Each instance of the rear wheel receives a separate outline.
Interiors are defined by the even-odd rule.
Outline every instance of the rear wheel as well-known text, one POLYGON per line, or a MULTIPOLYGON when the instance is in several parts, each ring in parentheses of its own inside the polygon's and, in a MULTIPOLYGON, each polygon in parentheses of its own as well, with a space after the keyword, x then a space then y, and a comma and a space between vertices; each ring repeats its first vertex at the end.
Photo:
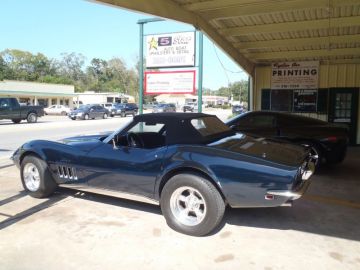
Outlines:
POLYGON ((21 122, 21 119, 12 119, 12 122, 17 124, 21 122))
POLYGON ((64 111, 60 113, 62 114, 60 115, 66 116, 68 114, 64 111))
POLYGON ((51 175, 47 165, 43 160, 35 156, 29 155, 24 158, 21 164, 21 178, 24 189, 29 192, 32 197, 38 198, 42 198, 50 196, 55 190, 57 186, 56 182, 54 180, 51 175))
POLYGON ((29 113, 27 117, 27 122, 30 123, 36 123, 37 121, 37 114, 32 112, 33 113, 29 113))
POLYGON ((106 113, 104 113, 103 118, 103 119, 107 119, 108 118, 108 114, 106 113))
POLYGON ((121 112, 121 117, 126 117, 126 116, 125 112, 121 112))
POLYGON ((221 222, 225 209, 225 204, 219 192, 207 179, 195 174, 183 173, 174 176, 167 182, 162 191, 161 196, 161 208, 168 225, 175 230, 189 235, 198 236, 202 236, 209 233, 221 222))
POLYGON ((88 120, 89 119, 89 115, 87 114, 84 115, 84 120, 88 120))

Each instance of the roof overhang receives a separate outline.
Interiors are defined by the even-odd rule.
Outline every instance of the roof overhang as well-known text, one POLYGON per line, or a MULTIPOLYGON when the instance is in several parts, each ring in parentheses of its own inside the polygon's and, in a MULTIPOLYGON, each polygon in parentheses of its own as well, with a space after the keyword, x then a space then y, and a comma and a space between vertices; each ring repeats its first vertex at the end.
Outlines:
POLYGON ((191 24, 202 31, 219 46, 250 75, 254 74, 255 65, 268 65, 273 62, 284 61, 320 61, 328 63, 360 63, 360 0, 221 0, 108 0, 96 0, 100 2, 131 10, 150 14, 191 24))

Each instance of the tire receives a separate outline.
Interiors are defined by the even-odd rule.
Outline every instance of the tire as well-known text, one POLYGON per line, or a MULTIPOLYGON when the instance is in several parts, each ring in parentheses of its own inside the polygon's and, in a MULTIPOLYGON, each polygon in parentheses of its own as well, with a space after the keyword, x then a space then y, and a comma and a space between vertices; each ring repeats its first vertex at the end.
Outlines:
POLYGON ((196 174, 186 173, 182 173, 174 176, 166 183, 162 191, 160 200, 161 208, 163 214, 169 227, 179 232, 194 236, 202 236, 206 235, 216 228, 221 221, 225 210, 225 204, 223 199, 215 186, 206 179, 196 174), (183 211, 187 211, 187 215, 179 214, 183 211))
POLYGON ((21 121, 21 119, 12 119, 12 122, 16 124, 20 123, 21 121))
POLYGON ((103 118, 103 119, 107 119, 108 117, 107 113, 104 113, 103 118))
POLYGON ((87 114, 84 115, 84 120, 88 120, 89 119, 89 115, 87 114))
POLYGON ((28 114, 27 117, 27 122, 30 123, 36 123, 37 121, 37 114, 33 112, 32 112, 28 114))
POLYGON ((309 147, 310 149, 311 160, 314 162, 316 170, 321 167, 323 156, 322 152, 319 146, 316 144, 312 142, 303 142, 302 145, 305 146, 309 147))
POLYGON ((126 113, 125 112, 121 112, 121 117, 126 117, 126 113))
POLYGON ((48 168, 47 164, 41 159, 32 155, 29 155, 24 158, 21 164, 21 178, 22 184, 25 190, 29 192, 30 196, 37 198, 44 198, 49 196, 54 193, 57 187, 56 183, 52 177, 48 168))
POLYGON ((66 116, 68 114, 64 111, 62 112, 61 113, 62 116, 66 116))

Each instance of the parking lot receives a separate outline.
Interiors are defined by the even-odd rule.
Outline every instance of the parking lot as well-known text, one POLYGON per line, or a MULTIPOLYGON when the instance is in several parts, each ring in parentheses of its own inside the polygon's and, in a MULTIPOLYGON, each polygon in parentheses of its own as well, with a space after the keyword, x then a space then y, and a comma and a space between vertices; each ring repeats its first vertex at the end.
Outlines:
MULTIPOLYGON (((9 163, 3 163, 0 168, 0 269, 113 269, 115 265, 120 269, 266 269, 303 269, 309 266, 313 269, 360 269, 360 205, 359 176, 360 148, 349 148, 348 157, 343 164, 330 168, 325 167, 312 178, 313 182, 305 197, 294 203, 293 207, 253 209, 227 209, 223 222, 218 230, 206 237, 196 238, 177 233, 169 228, 161 214, 159 207, 135 202, 62 188, 55 195, 48 199, 35 199, 25 194, 21 185, 18 170, 9 163)), ((19 142, 32 136, 53 139, 80 134, 111 130, 130 121, 132 117, 87 121, 72 121, 62 118, 54 118, 44 117, 39 124, 8 125, 1 122, 1 148, 14 150, 19 142), (31 133, 25 134, 28 129, 33 129, 31 133)))

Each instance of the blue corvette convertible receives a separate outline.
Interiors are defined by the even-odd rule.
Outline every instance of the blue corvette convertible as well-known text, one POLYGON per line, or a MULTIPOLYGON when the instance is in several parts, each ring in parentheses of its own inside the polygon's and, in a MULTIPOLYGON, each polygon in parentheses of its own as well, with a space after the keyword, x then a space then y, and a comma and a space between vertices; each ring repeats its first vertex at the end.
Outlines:
POLYGON ((160 113, 135 116, 132 122, 122 129, 105 136, 84 136, 65 139, 61 142, 38 140, 29 142, 20 147, 13 155, 12 159, 20 170, 22 183, 31 196, 38 198, 50 196, 59 185, 89 191, 159 204, 169 226, 178 231, 191 235, 200 236, 209 234, 222 220, 226 204, 232 207, 270 207, 291 205, 292 201, 301 197, 310 183, 309 179, 315 169, 307 150, 300 146, 273 141, 262 138, 253 138, 233 131, 215 116, 197 113, 160 113))

